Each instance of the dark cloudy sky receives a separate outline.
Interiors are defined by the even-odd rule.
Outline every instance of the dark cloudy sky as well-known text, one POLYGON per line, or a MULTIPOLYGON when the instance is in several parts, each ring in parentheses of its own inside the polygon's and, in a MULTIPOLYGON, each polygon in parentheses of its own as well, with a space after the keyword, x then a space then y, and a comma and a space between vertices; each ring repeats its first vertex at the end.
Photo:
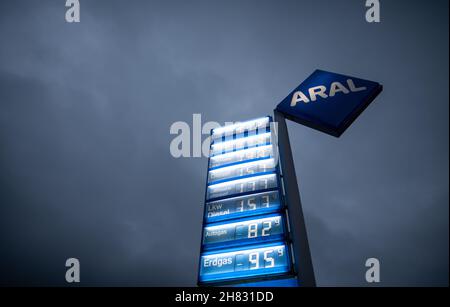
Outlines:
POLYGON ((194 286, 196 282, 207 159, 203 158, 173 159, 169 152, 171 124, 177 121, 192 122, 192 113, 201 113, 204 121, 237 121, 267 115, 295 87, 317 68, 377 81, 384 85, 384 91, 341 138, 337 139, 294 123, 288 123, 318 286, 367 285, 364 278, 366 258, 377 257, 381 262, 381 286, 448 285, 449 120, 448 1, 381 1, 381 24, 367 24, 363 0, 330 1, 141 1, 81 0, 81 24, 66 24, 64 0, 29 1, 6 0, 0 2, 0 285, 65 285, 65 259, 72 257, 80 259, 82 285, 194 286))

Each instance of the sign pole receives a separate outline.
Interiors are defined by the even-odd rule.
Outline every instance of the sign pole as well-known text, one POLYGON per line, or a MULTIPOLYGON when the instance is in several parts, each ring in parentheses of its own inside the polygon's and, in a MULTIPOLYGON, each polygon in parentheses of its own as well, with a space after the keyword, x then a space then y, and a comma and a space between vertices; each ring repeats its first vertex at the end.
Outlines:
POLYGON ((292 245, 294 250, 295 260, 295 268, 299 285, 309 287, 316 287, 314 271, 307 237, 306 227, 300 198, 292 153, 288 133, 285 117, 274 109, 274 118, 278 125, 278 143, 283 182, 285 191, 285 200, 287 204, 289 215, 289 221, 291 228, 291 233, 292 245))

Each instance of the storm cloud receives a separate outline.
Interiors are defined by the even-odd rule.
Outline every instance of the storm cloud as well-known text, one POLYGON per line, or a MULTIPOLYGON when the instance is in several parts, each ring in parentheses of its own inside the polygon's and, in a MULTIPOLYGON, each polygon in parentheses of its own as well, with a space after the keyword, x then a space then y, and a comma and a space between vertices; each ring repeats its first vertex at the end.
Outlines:
POLYGON ((337 139, 294 123, 288 124, 317 282, 321 286, 366 286, 364 262, 367 258, 376 257, 381 261, 381 286, 448 285, 449 120, 448 71, 448 1, 383 1, 379 25, 365 22, 365 1, 123 1, 81 0, 81 23, 65 23, 65 1, 0 1, 0 285, 65 285, 65 260, 73 256, 80 260, 82 285, 192 286, 196 284, 207 158, 173 158, 170 154, 170 126, 177 121, 191 122, 193 113, 201 113, 203 121, 225 122, 243 120, 271 114, 275 106, 294 88, 317 68, 377 81, 383 84, 384 91, 341 137, 337 139))

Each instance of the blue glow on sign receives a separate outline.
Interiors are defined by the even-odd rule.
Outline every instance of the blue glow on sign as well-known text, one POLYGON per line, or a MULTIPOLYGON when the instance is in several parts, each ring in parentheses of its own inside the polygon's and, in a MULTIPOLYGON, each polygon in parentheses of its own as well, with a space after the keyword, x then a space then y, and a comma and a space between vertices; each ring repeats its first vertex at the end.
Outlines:
POLYGON ((275 215, 265 216, 264 218, 252 219, 241 219, 236 222, 223 222, 211 224, 204 228, 203 239, 204 248, 228 247, 251 243, 256 243, 264 241, 273 241, 282 239, 284 235, 284 222, 280 214, 275 215))
POLYGON ((291 269, 288 249, 285 243, 275 243, 255 247, 250 249, 239 249, 227 250, 219 252, 206 252, 201 255, 199 281, 204 282, 231 281, 233 280, 258 276, 268 277, 272 275, 277 275, 289 272, 291 269))
POLYGON ((213 202, 206 202, 205 219, 208 223, 247 216, 259 215, 278 211, 281 207, 279 195, 279 191, 269 191, 271 192, 258 193, 245 196, 228 198, 213 202))

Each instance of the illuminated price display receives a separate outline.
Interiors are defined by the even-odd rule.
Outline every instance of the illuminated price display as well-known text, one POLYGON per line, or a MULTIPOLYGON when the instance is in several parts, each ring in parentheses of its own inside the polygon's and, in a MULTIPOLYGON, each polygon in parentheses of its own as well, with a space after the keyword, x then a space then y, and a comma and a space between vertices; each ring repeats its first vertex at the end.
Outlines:
POLYGON ((228 223, 212 224, 204 228, 203 239, 203 243, 206 248, 222 246, 231 246, 238 245, 244 242, 248 242, 252 243, 264 241, 273 241, 277 239, 282 239, 284 232, 283 222, 281 214, 274 216, 258 219, 242 220, 232 223, 228 223))
POLYGON ((246 216, 250 216, 267 213, 278 211, 281 205, 278 191, 271 191, 273 192, 268 192, 253 194, 247 196, 235 197, 206 203, 205 218, 208 222, 222 221, 223 220, 246 216))
POLYGON ((227 153, 245 149, 252 148, 259 146, 269 145, 271 141, 271 135, 270 131, 265 133, 257 134, 233 140, 230 140, 213 144, 211 146, 211 156, 215 156, 227 153))
POLYGON ((246 178, 238 180, 229 181, 211 185, 208 186, 207 191, 207 198, 208 200, 220 197, 230 197, 235 196, 239 194, 253 192, 260 192, 268 189, 277 188, 278 186, 277 179, 275 174, 270 174, 268 175, 259 175, 246 178))
POLYGON ((201 256, 200 277, 200 282, 217 281, 230 281, 238 279, 253 277, 262 275, 266 277, 269 276, 289 272, 290 268, 290 263, 289 256, 286 245, 282 244, 276 245, 268 245, 263 247, 259 247, 251 249, 242 249, 217 253, 213 252, 209 253, 205 253, 201 256))
POLYGON ((270 158, 273 155, 272 150, 272 145, 264 145, 262 146, 254 147, 234 152, 229 152, 225 154, 214 156, 210 158, 210 168, 216 168, 221 166, 230 165, 238 162, 245 161, 250 161, 258 159, 270 158))
POLYGON ((269 116, 255 120, 217 128, 212 131, 211 155, 208 164, 208 173, 203 226, 199 276, 199 284, 211 284, 254 280, 260 278, 280 278, 292 276, 292 264, 289 256, 288 227, 280 186, 280 176, 275 153, 276 149, 272 143, 272 134, 269 116))
POLYGON ((275 162, 273 158, 268 158, 270 159, 266 159, 255 161, 242 163, 226 167, 222 167, 217 169, 210 170, 209 175, 209 181, 210 183, 232 178, 252 175, 260 173, 273 172, 275 171, 275 162))
POLYGON ((255 134, 265 132, 269 130, 270 121, 269 117, 266 117, 242 123, 238 125, 232 125, 226 126, 213 130, 212 134, 212 138, 214 142, 216 142, 225 139, 231 139, 240 138, 244 133, 251 134, 255 134))

